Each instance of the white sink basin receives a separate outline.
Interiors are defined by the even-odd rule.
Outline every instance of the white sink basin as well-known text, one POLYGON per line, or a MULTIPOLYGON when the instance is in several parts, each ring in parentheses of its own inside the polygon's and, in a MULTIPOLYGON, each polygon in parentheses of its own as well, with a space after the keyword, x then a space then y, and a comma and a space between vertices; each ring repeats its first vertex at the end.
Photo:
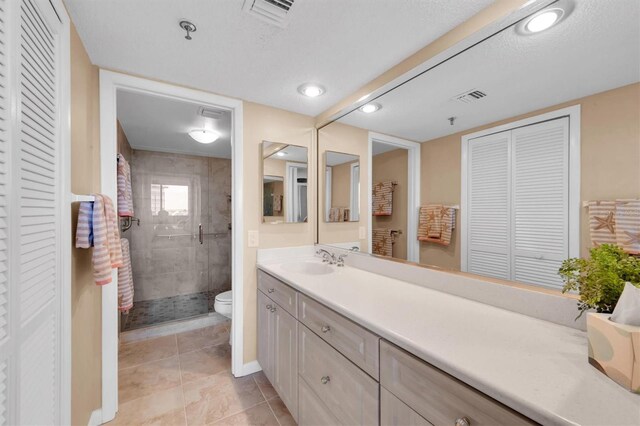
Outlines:
POLYGON ((306 262, 286 263, 282 265, 282 269, 291 272, 313 275, 320 275, 329 274, 334 272, 333 268, 328 265, 320 263, 310 262, 306 262))

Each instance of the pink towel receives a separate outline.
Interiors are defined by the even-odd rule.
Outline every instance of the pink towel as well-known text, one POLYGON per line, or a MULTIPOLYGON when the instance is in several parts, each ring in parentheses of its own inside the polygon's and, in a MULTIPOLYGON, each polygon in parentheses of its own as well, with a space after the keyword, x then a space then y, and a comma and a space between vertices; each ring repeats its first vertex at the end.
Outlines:
POLYGON ((120 311, 125 312, 129 311, 133 306, 133 300, 134 292, 133 279, 130 255, 130 249, 128 240, 124 238, 120 239, 123 259, 123 266, 118 269, 118 306, 120 311))
POLYGON ((97 285, 104 285, 112 282, 111 273, 112 268, 122 266, 122 254, 121 245, 119 241, 116 217, 112 202, 109 197, 103 196, 98 194, 94 194, 95 200, 93 208, 93 221, 94 249, 92 259, 92 263, 94 271, 94 279, 97 285))
POLYGON ((134 217, 133 203, 130 166, 122 154, 117 154, 117 183, 118 197, 117 201, 118 213, 120 217, 134 217))

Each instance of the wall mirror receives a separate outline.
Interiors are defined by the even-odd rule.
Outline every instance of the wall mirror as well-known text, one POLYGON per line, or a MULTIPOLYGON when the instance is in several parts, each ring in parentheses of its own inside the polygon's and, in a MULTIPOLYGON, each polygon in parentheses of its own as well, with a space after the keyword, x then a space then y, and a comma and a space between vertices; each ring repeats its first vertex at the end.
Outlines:
MULTIPOLYGON (((613 9, 608 2, 589 0, 577 2, 558 1, 554 6, 563 8, 565 14, 547 30, 533 33, 526 28, 527 19, 500 29, 491 36, 385 93, 354 105, 318 131, 318 159, 328 151, 359 152, 363 181, 359 224, 338 232, 319 222, 317 242, 344 247, 358 246, 361 252, 414 261, 425 265, 558 290, 563 286, 557 272, 564 258, 586 256, 593 245, 612 240, 622 247, 630 242, 616 237, 616 230, 597 228, 598 220, 615 213, 615 200, 640 198, 640 50, 639 3, 625 0, 613 9), (385 148, 376 145, 376 136, 406 143, 385 148), (418 148, 417 165, 407 160, 413 142, 418 148), (388 203, 390 191, 394 201, 388 203)), ((319 176, 319 187, 326 179, 319 176)), ((533 12, 544 9, 547 2, 533 12)))
POLYGON ((360 218, 360 157, 356 155, 338 152, 328 151, 324 153, 324 207, 324 218, 326 223, 347 222, 358 222, 360 218))
POLYGON ((262 146, 262 186, 263 222, 275 224, 308 222, 308 149, 304 147, 275 142, 263 141, 262 146))

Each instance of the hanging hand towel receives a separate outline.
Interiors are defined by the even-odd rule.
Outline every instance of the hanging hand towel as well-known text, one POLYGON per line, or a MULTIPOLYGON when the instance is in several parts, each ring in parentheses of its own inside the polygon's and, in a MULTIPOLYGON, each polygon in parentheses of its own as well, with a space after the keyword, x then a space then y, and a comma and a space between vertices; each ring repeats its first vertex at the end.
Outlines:
POLYGON ((118 269, 118 307, 121 312, 128 312, 133 306, 133 300, 134 292, 133 279, 130 255, 130 248, 128 240, 124 238, 120 239, 123 259, 123 266, 118 269))
POLYGON ((455 227, 455 209, 439 205, 430 205, 420 208, 419 220, 418 237, 419 241, 431 242, 447 246, 450 244, 451 240, 452 231, 455 227))
POLYGON ((616 226, 615 228, 617 245, 621 247, 625 252, 632 254, 640 254, 640 200, 616 200, 615 205, 615 220, 616 226))
POLYGON ((393 198, 394 182, 390 181, 384 181, 374 184, 372 190, 373 207, 372 205, 373 216, 388 216, 392 215, 393 198))
POLYGON ((276 212, 280 212, 282 211, 283 197, 282 195, 277 194, 273 194, 273 209, 274 213, 276 212))
POLYGON ((93 246, 93 202, 81 202, 79 208, 78 219, 76 233, 76 240, 75 247, 87 249, 93 246))
POLYGON ((92 262, 94 273, 94 279, 97 285, 104 285, 112 282, 111 273, 112 268, 122 266, 122 253, 118 235, 118 229, 115 220, 116 217, 112 202, 108 197, 97 194, 94 194, 95 199, 93 207, 93 212, 92 219, 93 223, 94 249, 92 258, 92 262))
POLYGON ((386 228, 373 228, 372 231, 372 248, 373 254, 391 257, 392 255, 393 239, 392 234, 390 229, 386 228))
POLYGON ((117 182, 118 198, 117 202, 118 210, 118 215, 121 217, 134 217, 133 203, 130 166, 122 154, 117 154, 117 182))
POLYGON ((614 201, 590 201, 588 207, 590 236, 593 246, 598 246, 602 244, 616 244, 616 230, 615 232, 616 222, 615 218, 616 204, 614 201))

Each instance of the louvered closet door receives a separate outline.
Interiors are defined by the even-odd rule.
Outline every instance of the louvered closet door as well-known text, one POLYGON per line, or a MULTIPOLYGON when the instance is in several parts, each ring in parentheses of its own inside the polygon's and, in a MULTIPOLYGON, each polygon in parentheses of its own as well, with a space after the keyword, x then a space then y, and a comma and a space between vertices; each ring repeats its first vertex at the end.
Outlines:
POLYGON ((61 57, 61 24, 50 3, 42 0, 11 0, 15 6, 13 16, 17 25, 13 26, 16 62, 13 67, 18 113, 12 139, 12 174, 15 205, 11 213, 15 218, 12 222, 13 255, 17 257, 12 264, 11 292, 13 331, 18 336, 11 366, 16 369, 16 388, 13 392, 18 398, 14 406, 16 423, 34 425, 60 424, 61 415, 61 335, 62 243, 70 244, 70 235, 61 236, 62 224, 61 134, 60 103, 61 81, 59 74, 61 57))
POLYGON ((9 417, 8 407, 13 401, 9 399, 10 380, 9 375, 13 370, 8 367, 14 343, 9 328, 9 299, 10 295, 9 288, 9 225, 8 218, 9 196, 9 143, 10 107, 8 85, 8 5, 6 0, 0 0, 0 425, 11 424, 14 420, 9 417))
POLYGON ((513 155, 513 222, 512 227, 513 243, 513 279, 517 281, 558 288, 562 287, 562 282, 557 272, 563 260, 567 258, 569 253, 568 242, 568 202, 569 117, 554 120, 516 129, 512 133, 513 155))
POLYGON ((468 148, 468 217, 467 227, 468 233, 467 272, 504 279, 510 278, 510 218, 509 214, 510 204, 510 131, 470 140, 468 148))

